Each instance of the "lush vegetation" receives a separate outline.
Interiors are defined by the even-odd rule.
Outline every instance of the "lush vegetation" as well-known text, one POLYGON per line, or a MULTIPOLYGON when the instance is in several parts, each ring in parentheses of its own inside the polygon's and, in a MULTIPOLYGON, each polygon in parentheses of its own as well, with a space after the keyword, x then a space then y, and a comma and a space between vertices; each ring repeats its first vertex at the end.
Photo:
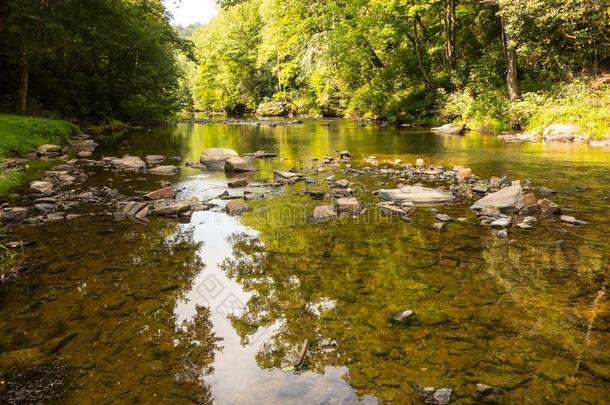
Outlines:
POLYGON ((66 121, 42 118, 0 114, 0 151, 0 156, 3 156, 17 153, 21 154, 33 151, 41 144, 64 144, 70 136, 75 134, 78 130, 78 126, 66 121))
POLYGON ((20 113, 50 113, 90 120, 114 118, 125 120, 147 120, 165 117, 183 107, 188 100, 180 84, 181 71, 177 61, 179 52, 190 53, 189 42, 181 39, 169 22, 169 18, 161 0, 0 0, 0 108, 6 111, 16 110, 20 113))
MULTIPOLYGON (((222 11, 212 22, 194 31, 192 38, 196 45, 199 62, 196 73, 188 77, 197 109, 236 112, 255 109, 258 103, 267 100, 285 101, 297 113, 317 113, 334 109, 342 114, 414 122, 440 117, 500 128, 536 125, 544 118, 535 118, 535 111, 545 111, 548 103, 566 106, 557 117, 567 114, 573 97, 566 98, 565 92, 573 93, 576 87, 567 83, 597 76, 610 62, 610 13, 607 3, 582 0, 441 0, 354 0, 334 2, 311 0, 221 0, 222 11), (516 112, 531 104, 534 110, 515 116, 516 112)), ((593 90, 581 85, 582 92, 577 98, 588 104, 591 96, 608 99, 608 86, 593 90)))

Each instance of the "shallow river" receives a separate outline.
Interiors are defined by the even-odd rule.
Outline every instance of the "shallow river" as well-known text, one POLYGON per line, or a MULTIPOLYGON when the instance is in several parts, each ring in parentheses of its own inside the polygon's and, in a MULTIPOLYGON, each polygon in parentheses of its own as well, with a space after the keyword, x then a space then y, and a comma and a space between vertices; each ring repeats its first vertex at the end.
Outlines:
MULTIPOLYGON (((131 196, 158 188, 160 180, 171 180, 179 189, 179 198, 213 199, 226 189, 226 175, 185 168, 186 160, 196 161, 207 147, 233 148, 241 154, 262 150, 279 153, 277 158, 257 161, 257 177, 268 178, 276 168, 304 169, 319 164, 310 159, 349 149, 354 167, 364 166, 363 156, 412 162, 421 157, 428 163, 468 166, 482 178, 505 175, 559 191, 549 198, 590 224, 576 229, 553 218, 541 219, 532 230, 509 229, 509 239, 498 239, 494 230, 480 226, 464 201, 439 209, 455 218, 466 217, 466 223, 452 223, 442 233, 430 227, 435 220, 430 208, 418 207, 409 223, 375 215, 314 225, 304 219, 320 203, 298 193, 305 189, 327 191, 324 178, 338 171, 320 173, 318 186, 300 183, 271 192, 265 199, 250 203, 251 212, 237 219, 218 211, 196 212, 187 224, 150 217, 150 223, 116 222, 98 207, 82 207, 81 211, 98 213, 66 222, 13 229, 16 236, 30 243, 24 250, 31 269, 14 282, 0 286, 0 402, 11 403, 174 403, 265 404, 423 403, 411 384, 454 387, 452 403, 475 403, 472 393, 476 382, 502 387, 505 392, 487 400, 500 403, 602 404, 610 399, 610 322, 608 285, 610 256, 610 150, 575 144, 506 144, 489 135, 440 136, 424 131, 358 125, 343 120, 315 120, 292 126, 179 125, 132 132, 104 140, 93 157, 158 154, 169 156, 168 163, 182 165, 180 175, 164 178, 99 170, 91 175, 87 184, 112 186, 131 196), (415 310, 417 320, 404 326, 389 322, 390 315, 405 309, 415 310)), ((362 178, 354 179, 363 201, 373 204, 377 199, 369 194, 388 179, 362 178)))

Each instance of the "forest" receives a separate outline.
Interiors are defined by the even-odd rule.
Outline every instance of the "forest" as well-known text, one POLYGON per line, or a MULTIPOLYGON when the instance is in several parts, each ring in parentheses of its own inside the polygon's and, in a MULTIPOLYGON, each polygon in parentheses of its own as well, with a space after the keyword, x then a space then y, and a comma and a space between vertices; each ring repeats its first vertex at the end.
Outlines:
POLYGON ((610 117, 602 112, 610 107, 607 82, 591 85, 591 78, 598 78, 608 67, 610 51, 610 9, 608 1, 562 0, 355 0, 337 2, 293 0, 222 0, 222 12, 209 24, 195 31, 191 38, 196 45, 198 62, 187 70, 196 108, 202 110, 253 111, 262 100, 284 101, 294 113, 340 115, 413 123, 426 123, 432 120, 457 120, 492 129, 522 128, 536 120, 568 118, 585 121, 593 133, 603 131, 601 121, 610 117), (539 116, 554 110, 555 117, 539 116))
POLYGON ((341 116, 412 124, 428 124, 438 122, 464 122, 473 127, 499 130, 528 129, 560 120, 580 125, 593 137, 605 136, 610 107, 608 66, 610 62, 610 4, 605 0, 355 0, 333 2, 302 0, 219 0, 220 13, 205 26, 172 27, 169 14, 161 0, 1 0, 0 13, 0 110, 94 121, 116 119, 132 122, 164 119, 186 111, 222 112, 233 116, 255 112, 262 102, 280 102, 287 114, 341 116))

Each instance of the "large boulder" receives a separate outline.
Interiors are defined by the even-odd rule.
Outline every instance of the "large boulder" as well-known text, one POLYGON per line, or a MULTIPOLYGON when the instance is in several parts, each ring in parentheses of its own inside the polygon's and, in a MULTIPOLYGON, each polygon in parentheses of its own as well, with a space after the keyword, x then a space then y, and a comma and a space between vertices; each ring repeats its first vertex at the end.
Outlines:
POLYGON ((576 125, 562 124, 553 124, 548 126, 544 129, 543 136, 544 140, 548 142, 548 141, 569 142, 573 141, 575 137, 577 137, 579 133, 579 129, 576 125))
POLYGON ((283 117, 288 116, 290 112, 287 104, 283 102, 270 101, 268 102, 264 102, 259 104, 256 115, 260 116, 283 117))
POLYGON ((504 213, 511 213, 520 210, 524 205, 522 189, 520 184, 515 184, 490 194, 475 202, 470 208, 475 211, 498 211, 504 213))
POLYGON ((202 154, 200 161, 208 170, 224 170, 225 166, 225 161, 230 158, 239 157, 238 153, 232 149, 220 148, 207 148, 202 154))
POLYGON ((250 172, 257 170, 255 166, 250 162, 240 157, 233 157, 226 160, 224 168, 225 172, 233 173, 250 172))
POLYGON ((379 197, 383 200, 397 202, 409 201, 418 204, 440 204, 453 201, 455 197, 452 193, 430 188, 419 186, 405 186, 398 189, 379 190, 379 197))
POLYGON ((141 171, 145 169, 146 165, 143 160, 136 156, 125 155, 120 159, 115 159, 111 162, 114 167, 120 170, 129 171, 141 171))
POLYGON ((432 131, 436 133, 448 135, 458 135, 462 133, 465 129, 465 125, 446 124, 439 127, 435 127, 431 128, 432 131))

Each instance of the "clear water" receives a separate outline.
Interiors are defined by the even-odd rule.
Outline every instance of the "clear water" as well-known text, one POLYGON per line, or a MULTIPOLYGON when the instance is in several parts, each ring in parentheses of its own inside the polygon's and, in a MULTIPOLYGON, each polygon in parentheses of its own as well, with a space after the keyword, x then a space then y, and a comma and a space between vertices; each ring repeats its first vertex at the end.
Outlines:
MULTIPOLYGON (((425 131, 356 125, 344 120, 313 120, 294 126, 177 125, 133 132, 105 140, 94 156, 165 154, 173 165, 197 160, 206 147, 229 147, 242 154, 262 149, 278 153, 278 158, 257 162, 260 178, 271 177, 272 169, 296 167, 321 181, 319 185, 290 185, 250 204, 251 212, 238 219, 219 212, 198 212, 186 224, 153 218, 148 225, 114 221, 101 207, 81 207, 81 211, 94 213, 72 221, 13 229, 15 236, 31 243, 25 250, 29 270, 15 282, 0 286, 0 371, 2 403, 88 403, 173 403, 264 404, 422 403, 411 384, 455 387, 452 403, 476 403, 471 391, 478 382, 504 387, 505 393, 487 401, 502 403, 607 403, 610 392, 609 240, 610 150, 582 145, 505 144, 488 135, 470 133, 463 137, 441 137, 425 131), (369 194, 388 178, 350 177, 332 169, 314 176, 312 159, 349 149, 353 166, 364 166, 362 156, 374 155, 381 160, 424 158, 429 163, 470 166, 481 177, 506 175, 558 190, 551 199, 591 224, 580 229, 559 223, 556 218, 544 218, 531 230, 509 229, 509 240, 498 240, 491 229, 479 226, 466 201, 439 208, 453 217, 466 217, 468 222, 451 224, 441 233, 430 228, 435 218, 428 208, 417 208, 410 224, 377 216, 312 225, 303 218, 321 203, 299 194, 304 188, 326 191, 325 177, 334 173, 357 183, 366 203, 377 199, 369 194), (391 324, 389 317, 402 309, 414 309, 418 320, 407 325, 391 324)), ((131 196, 155 189, 160 180, 172 180, 180 190, 179 197, 213 198, 227 187, 224 173, 201 172, 183 167, 179 175, 168 178, 94 171, 87 184, 110 185, 131 196)))

